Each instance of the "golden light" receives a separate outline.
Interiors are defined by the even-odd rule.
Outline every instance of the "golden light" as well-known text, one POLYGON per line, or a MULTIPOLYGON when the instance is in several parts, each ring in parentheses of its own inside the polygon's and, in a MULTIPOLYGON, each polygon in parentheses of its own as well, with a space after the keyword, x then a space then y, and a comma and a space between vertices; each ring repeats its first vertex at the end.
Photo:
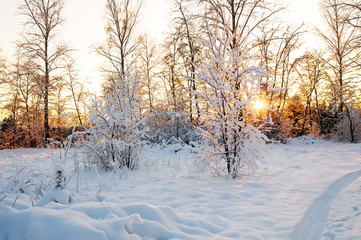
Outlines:
POLYGON ((253 104, 253 108, 258 112, 259 112, 265 109, 266 107, 266 106, 265 102, 260 99, 257 99, 253 104))

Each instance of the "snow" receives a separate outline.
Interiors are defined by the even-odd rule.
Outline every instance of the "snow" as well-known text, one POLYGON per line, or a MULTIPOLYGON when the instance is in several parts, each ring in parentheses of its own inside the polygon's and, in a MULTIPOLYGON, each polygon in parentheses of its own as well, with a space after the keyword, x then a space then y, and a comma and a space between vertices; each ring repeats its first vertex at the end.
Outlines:
POLYGON ((62 204, 67 204, 72 202, 72 198, 71 193, 68 189, 52 189, 54 190, 50 190, 44 197, 44 198, 39 201, 36 205, 36 206, 40 207, 45 205, 49 203, 50 202, 54 202, 62 204))
POLYGON ((240 172, 241 177, 235 179, 214 176, 209 173, 200 172, 197 163, 199 149, 181 145, 159 146, 150 147, 143 153, 140 168, 135 171, 116 171, 106 172, 83 169, 80 155, 59 159, 60 154, 59 150, 32 149, 0 150, 0 239, 75 239, 105 240, 110 239, 273 239, 361 239, 361 144, 332 143, 308 137, 296 139, 285 145, 275 144, 267 145, 265 158, 256 172, 240 172), (66 190, 54 189, 54 170, 64 168, 67 175, 66 190), (68 197, 73 198, 70 203, 68 197))

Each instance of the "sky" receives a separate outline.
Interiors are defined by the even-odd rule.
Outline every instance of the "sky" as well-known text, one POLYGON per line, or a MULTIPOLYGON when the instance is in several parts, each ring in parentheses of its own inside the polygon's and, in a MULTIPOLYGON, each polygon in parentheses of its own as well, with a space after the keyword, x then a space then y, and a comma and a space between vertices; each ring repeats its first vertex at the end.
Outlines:
MULTIPOLYGON (((64 41, 69 43, 72 48, 77 49, 74 53, 80 72, 80 76, 84 79, 91 82, 96 82, 99 77, 99 59, 93 51, 94 44, 103 42, 105 38, 104 27, 105 0, 65 0, 64 14, 66 19, 61 38, 64 41)), ((18 37, 22 29, 21 23, 23 22, 22 16, 16 14, 18 6, 23 0, 0 0, 0 43, 1 55, 11 59, 10 56, 14 56, 14 42, 18 37)), ((143 20, 141 24, 142 31, 147 31, 152 37, 156 38, 166 31, 169 18, 170 0, 144 0, 143 20)), ((309 24, 320 22, 320 16, 318 5, 319 0, 283 0, 289 7, 289 14, 285 14, 285 19, 289 21, 297 23, 302 21, 309 24)), ((95 83, 91 85, 97 88, 95 83)))
MULTIPOLYGON (((105 12, 105 0, 65 0, 64 14, 66 19, 65 25, 62 26, 61 39, 69 44, 71 48, 76 49, 74 53, 80 71, 79 73, 82 78, 90 82, 98 82, 97 79, 101 77, 98 70, 99 64, 99 59, 93 51, 95 44, 104 42, 105 36, 104 28, 105 24, 104 18, 105 12)), ((21 32, 22 28, 23 17, 17 13, 17 8, 22 2, 22 0, 0 0, 0 50, 1 48, 0 56, 4 56, 8 59, 14 56, 14 42, 18 37, 21 32)), ((166 31, 169 14, 168 13, 169 5, 168 0, 144 0, 143 18, 141 26, 142 31, 147 31, 151 37, 159 36, 162 32, 166 31)), ((97 84, 91 84, 90 87, 95 89, 89 89, 97 91, 97 84)))

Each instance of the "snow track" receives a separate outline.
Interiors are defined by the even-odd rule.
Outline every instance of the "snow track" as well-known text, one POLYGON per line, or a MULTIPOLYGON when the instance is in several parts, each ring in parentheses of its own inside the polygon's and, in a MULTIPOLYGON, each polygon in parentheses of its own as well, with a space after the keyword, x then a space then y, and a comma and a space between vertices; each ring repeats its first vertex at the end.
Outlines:
POLYGON ((345 175, 337 180, 331 184, 325 192, 319 197, 318 197, 308 210, 302 219, 297 225, 291 237, 292 240, 302 240, 307 239, 312 240, 316 240, 320 239, 323 228, 328 216, 329 210, 332 203, 341 191, 350 184, 361 176, 361 170, 359 170, 345 175))

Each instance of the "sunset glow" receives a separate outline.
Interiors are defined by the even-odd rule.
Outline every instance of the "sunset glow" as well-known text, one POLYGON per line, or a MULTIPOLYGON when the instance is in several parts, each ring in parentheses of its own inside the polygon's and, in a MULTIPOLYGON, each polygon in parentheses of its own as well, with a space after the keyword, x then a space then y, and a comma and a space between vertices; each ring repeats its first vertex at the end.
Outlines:
POLYGON ((255 101, 253 105, 253 108, 258 112, 263 111, 266 107, 266 105, 264 101, 260 99, 259 99, 255 101))

